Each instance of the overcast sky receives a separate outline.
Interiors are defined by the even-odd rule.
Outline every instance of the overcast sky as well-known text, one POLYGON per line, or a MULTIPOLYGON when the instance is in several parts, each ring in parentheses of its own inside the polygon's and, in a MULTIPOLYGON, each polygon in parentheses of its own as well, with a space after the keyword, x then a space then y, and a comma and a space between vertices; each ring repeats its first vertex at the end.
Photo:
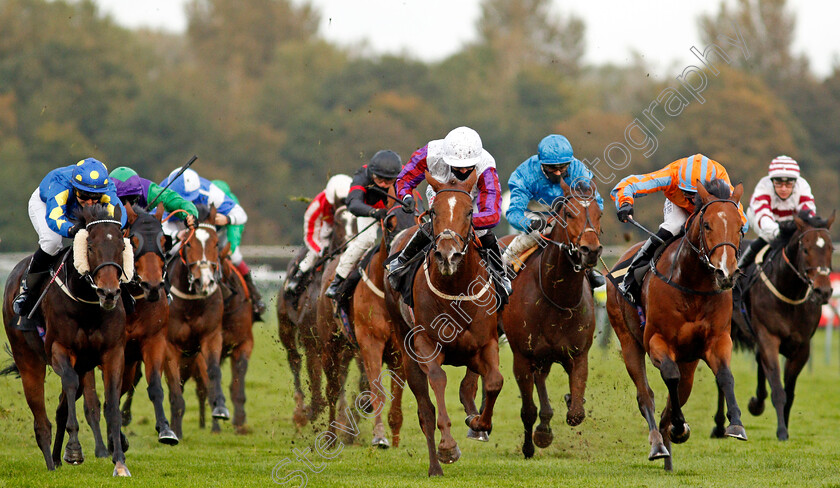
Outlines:
MULTIPOLYGON (((555 11, 564 14, 573 13, 584 19, 586 26, 586 60, 591 63, 626 63, 635 49, 651 66, 653 75, 661 78, 676 76, 686 65, 696 62, 689 50, 693 45, 702 49, 696 21, 700 14, 712 14, 718 11, 719 0, 680 1, 662 0, 590 0, 579 2, 554 0, 555 11)), ((406 54, 427 61, 439 60, 457 51, 466 43, 475 39, 475 25, 479 15, 480 0, 311 0, 322 14, 321 34, 327 39, 340 44, 367 45, 368 52, 406 54)), ((788 8, 795 12, 797 20, 794 53, 807 53, 814 73, 822 77, 830 73, 840 54, 840 31, 836 24, 840 14, 840 2, 788 0, 788 8)), ((119 23, 128 27, 152 27, 175 31, 184 31, 186 23, 183 7, 187 0, 95 0, 105 12, 110 13, 119 23)))

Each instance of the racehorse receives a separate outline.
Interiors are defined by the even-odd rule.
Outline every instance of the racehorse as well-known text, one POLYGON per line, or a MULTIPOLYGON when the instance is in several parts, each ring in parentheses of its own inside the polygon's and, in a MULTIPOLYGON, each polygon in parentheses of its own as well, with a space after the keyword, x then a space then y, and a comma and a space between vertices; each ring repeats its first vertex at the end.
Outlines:
POLYGON ((217 233, 215 225, 216 207, 199 205, 198 227, 190 232, 178 251, 178 256, 169 263, 167 272, 171 282, 172 302, 170 306, 167 341, 167 357, 165 372, 170 392, 172 427, 178 437, 183 439, 182 426, 184 409, 182 373, 188 378, 188 373, 194 362, 197 370, 196 380, 203 383, 208 392, 213 418, 228 420, 230 416, 222 389, 220 364, 223 341, 222 324, 224 307, 220 283, 221 275, 217 233))
MULTIPOLYGON (((462 385, 461 398, 468 415, 466 421, 469 428, 476 432, 491 432, 494 406, 504 381, 499 369, 499 354, 497 324, 497 309, 499 304, 489 272, 481 263, 472 222, 473 200, 471 193, 477 179, 475 171, 463 182, 454 179, 442 184, 427 172, 425 178, 437 195, 429 211, 433 235, 431 252, 424 256, 423 268, 413 282, 414 309, 407 308, 389 282, 385 284, 386 303, 393 319, 397 322, 398 337, 403 348, 407 380, 417 400, 420 426, 426 437, 429 459, 429 475, 439 476, 443 474, 440 463, 453 463, 460 458, 460 450, 450 431, 451 424, 445 402, 446 374, 441 366, 445 364, 465 366, 473 373, 482 376, 486 404, 479 415, 462 385), (439 410, 435 423, 435 408, 427 391, 431 383, 439 410), (441 441, 435 451, 435 426, 441 431, 441 441)), ((392 252, 400 251, 407 242, 410 230, 393 241, 392 252)))
MULTIPOLYGON (((230 356, 232 374, 230 388, 231 397, 234 404, 233 426, 237 434, 248 434, 245 409, 245 377, 254 343, 252 328, 253 324, 252 304, 248 289, 243 277, 230 260, 229 245, 222 251, 222 274, 224 282, 230 289, 231 295, 225 299, 222 332, 223 340, 222 361, 230 356)), ((202 382, 197 381, 196 386, 199 402, 199 428, 205 428, 205 412, 206 390, 202 382)), ((217 418, 212 418, 212 432, 221 432, 217 418)), ((197 368, 193 368, 191 372, 198 373, 197 368)))
MULTIPOLYGON (((777 439, 787 441, 789 420, 797 377, 810 357, 810 341, 818 327, 822 305, 828 302, 832 292, 830 274, 833 248, 829 230, 835 218, 834 212, 828 220, 809 216, 805 213, 794 217, 795 230, 782 235, 771 245, 762 262, 757 263, 756 280, 745 299, 750 301, 751 321, 747 323, 739 310, 733 312, 733 338, 736 344, 754 351, 758 365, 758 382, 755 396, 750 399, 748 410, 754 415, 761 415, 767 395, 766 381, 770 381, 771 399, 777 415, 777 439), (778 357, 780 353, 787 358, 784 370, 784 387, 781 380, 778 357)), ((715 418, 716 426, 712 433, 712 437, 723 437, 722 397, 719 392, 718 410, 715 418)))
MULTIPOLYGON (((130 405, 134 390, 140 376, 140 361, 146 366, 147 390, 154 407, 156 421, 155 426, 159 442, 170 445, 177 445, 180 439, 172 430, 166 417, 163 404, 164 397, 161 379, 167 344, 166 339, 169 308, 164 285, 164 250, 165 242, 161 222, 163 214, 162 202, 153 214, 148 213, 139 206, 126 206, 128 226, 125 231, 134 251, 134 266, 135 274, 130 282, 123 284, 123 299, 132 301, 134 307, 129 307, 126 317, 126 328, 125 365, 121 394, 127 396, 122 409, 122 425, 130 424, 130 405)), ((100 404, 96 393, 94 369, 84 376, 85 415, 92 429, 96 446, 95 451, 97 457, 106 457, 109 451, 103 444, 99 426, 100 404)), ((128 448, 123 435, 123 448, 128 448)))
MULTIPOLYGON (((27 342, 23 333, 15 328, 12 302, 18 291, 28 260, 21 261, 13 270, 6 283, 3 307, 4 321, 16 368, 21 377, 25 396, 35 419, 35 435, 49 471, 61 464, 61 451, 65 431, 70 433, 63 460, 71 464, 81 464, 84 458, 78 436, 79 426, 76 413, 76 399, 81 396, 80 377, 98 365, 102 366, 104 380, 106 421, 110 440, 119 440, 121 423, 119 411, 119 399, 123 374, 126 319, 120 292, 121 280, 127 280, 134 274, 131 246, 122 239, 120 209, 116 208, 112 216, 104 206, 98 204, 80 210, 77 221, 84 227, 75 235, 73 247, 65 251, 52 281, 48 284, 40 306, 45 328, 43 350, 35 350, 27 342), (54 450, 50 456, 51 426, 45 411, 44 384, 47 361, 61 378, 62 392, 56 415, 57 429, 54 450)), ((121 442, 113 442, 114 476, 130 476, 121 442)))
MULTIPOLYGON (((549 424, 553 414, 546 385, 546 379, 553 363, 559 362, 568 374, 570 391, 565 397, 568 408, 566 422, 572 426, 580 425, 585 416, 583 405, 588 369, 588 352, 592 344, 595 328, 594 300, 586 272, 596 265, 602 250, 599 238, 601 212, 595 200, 595 187, 579 182, 572 191, 561 179, 561 184, 566 198, 553 204, 551 218, 555 223, 550 234, 538 243, 543 247, 527 258, 521 271, 513 282, 514 290, 505 309, 501 315, 501 321, 513 353, 513 371, 521 393, 522 403, 521 416, 525 429, 525 438, 522 451, 526 459, 534 455, 534 441, 541 449, 549 446, 554 438, 549 424), (537 417, 537 409, 533 400, 533 387, 536 382, 540 403, 540 424, 533 435, 533 426, 537 417)), ((509 235, 503 242, 513 240, 509 235)))
MULTIPOLYGON (((299 284, 297 296, 291 296, 281 289, 278 294, 277 301, 278 328, 279 338, 287 352, 287 356, 294 382, 296 407, 293 418, 296 426, 301 427, 318 417, 326 406, 321 387, 322 366, 316 324, 316 304, 321 291, 321 282, 323 278, 323 264, 311 269, 308 280, 299 284), (305 351, 310 394, 310 405, 306 405, 300 379, 302 357, 298 350, 299 345, 303 347, 305 351)), ((332 256, 340 250, 347 236, 355 234, 355 217, 342 205, 337 205, 335 213, 335 223, 328 248, 324 250, 325 257, 332 256)), ((289 263, 286 276, 292 276, 298 263, 306 253, 306 248, 302 248, 294 262, 289 263)))
MULTIPOLYGON (((705 361, 712 371, 725 396, 730 424, 725 430, 725 435, 742 440, 747 439, 734 393, 734 380, 729 366, 732 347, 730 328, 732 309, 732 287, 738 274, 737 263, 742 224, 738 203, 744 189, 740 183, 730 195, 729 185, 721 180, 714 180, 706 186, 698 184, 694 211, 686 223, 684 235, 661 247, 651 263, 651 272, 644 279, 642 286, 641 311, 626 301, 610 279, 607 292, 607 310, 611 324, 619 339, 626 368, 636 387, 639 409, 649 426, 650 460, 664 458, 666 471, 672 471, 671 443, 684 443, 691 433, 682 410, 691 392, 695 370, 699 360, 705 361), (659 370, 668 390, 668 401, 662 413, 658 432, 655 421, 653 392, 648 385, 645 368, 645 351, 659 370), (642 315, 646 315, 646 324, 642 325, 642 315)), ((638 248, 638 243, 620 258, 619 263, 632 257, 638 248)))

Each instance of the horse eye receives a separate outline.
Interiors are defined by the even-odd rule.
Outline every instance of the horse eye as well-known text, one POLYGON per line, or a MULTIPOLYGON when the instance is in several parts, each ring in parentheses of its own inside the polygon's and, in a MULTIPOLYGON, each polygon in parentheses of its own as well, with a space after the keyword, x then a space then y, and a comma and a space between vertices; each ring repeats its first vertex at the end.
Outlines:
POLYGON ((805 255, 809 254, 809 253, 808 249, 804 249, 803 252, 805 255))
POLYGON ((705 222, 704 223, 704 228, 707 230, 711 230, 711 228, 709 224, 705 222))

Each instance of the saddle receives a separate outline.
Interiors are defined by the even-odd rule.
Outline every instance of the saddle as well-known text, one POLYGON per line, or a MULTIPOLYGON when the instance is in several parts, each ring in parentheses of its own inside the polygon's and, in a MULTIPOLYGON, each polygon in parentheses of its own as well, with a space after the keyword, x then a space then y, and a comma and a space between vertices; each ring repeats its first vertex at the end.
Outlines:
MULTIPOLYGON (((413 295, 413 284, 417 273, 421 267, 434 243, 430 243, 407 262, 403 271, 396 275, 398 281, 398 285, 395 290, 401 295, 403 301, 408 307, 413 308, 414 304, 413 295)), ((398 257, 399 253, 394 253, 385 260, 385 266, 398 257)))

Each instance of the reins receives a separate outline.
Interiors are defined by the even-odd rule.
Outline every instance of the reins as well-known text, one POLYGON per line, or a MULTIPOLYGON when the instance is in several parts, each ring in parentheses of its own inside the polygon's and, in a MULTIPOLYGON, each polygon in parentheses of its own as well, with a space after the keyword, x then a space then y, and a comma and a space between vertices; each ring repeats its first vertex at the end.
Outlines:
MULTIPOLYGON (((763 258, 766 251, 761 252, 756 261, 759 271, 759 276, 762 282, 774 296, 783 302, 795 306, 804 303, 810 299, 814 290, 813 285, 813 281, 802 273, 790 260, 787 255, 786 248, 791 244, 789 243, 782 247, 781 253, 783 262, 807 287, 805 295, 799 299, 791 299, 785 295, 775 287, 770 278, 766 275, 763 258)), ((826 229, 818 228, 813 229, 809 229, 801 233, 795 241, 797 249, 801 249, 802 239, 808 232, 824 232, 828 233, 826 229)), ((819 274, 827 276, 830 272, 830 268, 820 267, 805 268, 805 273, 812 269, 816 269, 819 274)))

